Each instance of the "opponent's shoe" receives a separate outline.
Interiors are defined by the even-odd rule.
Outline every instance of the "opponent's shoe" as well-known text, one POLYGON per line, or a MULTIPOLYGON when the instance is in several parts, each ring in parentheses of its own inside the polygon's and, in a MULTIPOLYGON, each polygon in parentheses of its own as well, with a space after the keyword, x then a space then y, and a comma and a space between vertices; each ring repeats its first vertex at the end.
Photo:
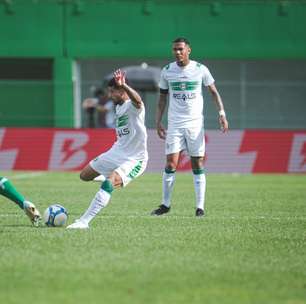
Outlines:
POLYGON ((25 213, 29 218, 33 225, 33 226, 38 227, 41 220, 41 216, 39 211, 35 206, 34 204, 28 201, 24 201, 24 211, 25 213))
POLYGON ((85 222, 79 219, 77 219, 74 223, 66 227, 66 229, 89 229, 89 227, 88 223, 85 222))
POLYGON ((203 209, 197 208, 195 214, 196 217, 203 217, 205 214, 203 209))
POLYGON ((161 204, 159 207, 159 208, 156 209, 151 212, 151 215, 155 216, 159 216, 169 212, 170 211, 170 207, 164 206, 166 205, 161 204))

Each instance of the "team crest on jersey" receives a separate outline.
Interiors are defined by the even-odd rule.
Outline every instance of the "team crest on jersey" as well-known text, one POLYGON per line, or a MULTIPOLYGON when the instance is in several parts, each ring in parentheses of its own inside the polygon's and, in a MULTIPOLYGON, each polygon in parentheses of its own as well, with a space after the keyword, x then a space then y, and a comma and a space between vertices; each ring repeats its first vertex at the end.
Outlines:
POLYGON ((180 82, 171 82, 170 84, 173 91, 192 91, 196 89, 199 85, 199 81, 184 81, 180 82))
POLYGON ((181 90, 186 90, 186 86, 187 87, 185 82, 182 82, 180 85, 181 90))

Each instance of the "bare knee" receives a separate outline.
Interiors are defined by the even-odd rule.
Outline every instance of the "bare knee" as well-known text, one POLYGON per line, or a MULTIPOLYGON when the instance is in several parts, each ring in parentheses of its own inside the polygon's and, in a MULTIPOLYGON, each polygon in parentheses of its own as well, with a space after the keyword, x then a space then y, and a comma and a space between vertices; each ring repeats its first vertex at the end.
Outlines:
POLYGON ((94 170, 88 165, 81 171, 80 175, 80 179, 83 181, 91 181, 100 174, 94 170))
POLYGON ((179 153, 174 153, 176 154, 171 154, 167 155, 166 165, 166 169, 168 170, 175 171, 177 167, 179 158, 179 153))
POLYGON ((92 180, 86 173, 82 171, 80 174, 80 179, 83 181, 91 181, 92 180))

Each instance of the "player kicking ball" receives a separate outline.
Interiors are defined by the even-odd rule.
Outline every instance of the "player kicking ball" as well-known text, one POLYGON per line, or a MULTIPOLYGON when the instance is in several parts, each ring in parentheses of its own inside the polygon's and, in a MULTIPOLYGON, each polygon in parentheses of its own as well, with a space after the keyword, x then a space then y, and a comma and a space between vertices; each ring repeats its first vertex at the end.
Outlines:
POLYGON ((0 177, 0 193, 3 197, 4 196, 13 202, 15 202, 20 208, 24 210, 25 213, 29 218, 32 223, 35 227, 38 227, 41 219, 41 216, 38 210, 33 203, 30 202, 26 200, 25 199, 22 194, 19 193, 13 185, 8 179, 4 177, 0 177))
POLYGON ((117 70, 108 84, 108 89, 110 97, 114 103, 115 107, 116 121, 116 129, 117 139, 111 149, 92 160, 80 173, 80 178, 84 181, 101 180, 102 182, 100 189, 96 194, 86 212, 72 224, 67 227, 67 229, 85 229, 89 228, 89 224, 98 213, 102 209, 106 207, 110 201, 113 190, 119 187, 124 187, 134 179, 142 174, 146 167, 148 158, 147 147, 147 134, 145 124, 145 111, 144 104, 139 94, 127 84, 125 73, 120 70, 117 70))

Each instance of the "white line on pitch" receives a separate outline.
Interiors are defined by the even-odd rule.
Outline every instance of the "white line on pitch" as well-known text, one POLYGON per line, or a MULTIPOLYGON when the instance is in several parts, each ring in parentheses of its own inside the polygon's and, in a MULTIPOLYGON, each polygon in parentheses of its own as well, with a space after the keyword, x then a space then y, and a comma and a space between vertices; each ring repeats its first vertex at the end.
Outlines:
POLYGON ((43 172, 31 172, 33 173, 28 173, 13 175, 15 176, 10 177, 11 180, 22 179, 33 178, 47 174, 43 172))

